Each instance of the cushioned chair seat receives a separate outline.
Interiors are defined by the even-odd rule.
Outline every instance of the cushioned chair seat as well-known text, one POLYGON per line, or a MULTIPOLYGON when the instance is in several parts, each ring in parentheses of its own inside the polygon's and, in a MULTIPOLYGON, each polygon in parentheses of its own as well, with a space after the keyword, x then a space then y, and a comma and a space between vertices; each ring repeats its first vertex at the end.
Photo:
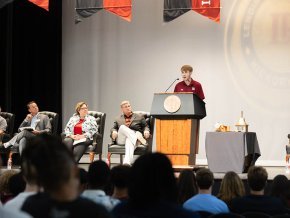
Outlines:
MULTIPOLYGON (((121 154, 125 154, 125 145, 120 145, 114 144, 110 146, 110 152, 112 153, 121 154)), ((134 154, 138 155, 142 154, 148 150, 148 146, 144 145, 140 145, 135 149, 134 154)))
MULTIPOLYGON (((47 115, 50 121, 51 125, 51 134, 56 135, 57 135, 58 123, 59 116, 58 113, 47 111, 40 111, 39 114, 42 114, 47 115)), ((18 146, 16 147, 10 147, 9 152, 9 157, 13 158, 12 157, 12 155, 16 153, 20 153, 19 152, 18 146)))

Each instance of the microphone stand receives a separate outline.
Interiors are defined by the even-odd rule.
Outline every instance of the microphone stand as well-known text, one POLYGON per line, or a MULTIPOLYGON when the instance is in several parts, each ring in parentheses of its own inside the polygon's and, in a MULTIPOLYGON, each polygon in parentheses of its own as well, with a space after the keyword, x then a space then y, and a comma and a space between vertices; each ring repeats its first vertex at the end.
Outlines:
POLYGON ((176 79, 175 79, 165 91, 166 93, 172 85, 178 80, 180 79, 178 78, 176 79))

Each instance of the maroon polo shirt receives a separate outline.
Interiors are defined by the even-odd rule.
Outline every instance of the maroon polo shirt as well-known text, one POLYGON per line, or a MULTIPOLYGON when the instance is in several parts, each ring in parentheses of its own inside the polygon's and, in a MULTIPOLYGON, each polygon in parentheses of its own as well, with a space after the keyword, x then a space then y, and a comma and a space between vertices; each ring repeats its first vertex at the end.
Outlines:
POLYGON ((175 92, 191 92, 195 94, 201 98, 202 100, 205 99, 202 87, 200 83, 192 79, 191 78, 191 82, 188 86, 184 81, 182 81, 176 84, 174 91, 175 92))

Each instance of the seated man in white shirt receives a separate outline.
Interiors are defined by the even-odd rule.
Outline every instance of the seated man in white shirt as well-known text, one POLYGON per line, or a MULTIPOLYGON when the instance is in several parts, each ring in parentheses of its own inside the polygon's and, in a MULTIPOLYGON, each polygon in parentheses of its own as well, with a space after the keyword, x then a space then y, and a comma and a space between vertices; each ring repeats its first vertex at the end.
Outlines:
POLYGON ((19 128, 19 133, 13 137, 10 141, 4 143, 4 147, 7 148, 11 146, 18 147, 19 145, 19 151, 21 155, 23 149, 24 149, 26 142, 27 139, 43 133, 50 133, 51 131, 51 124, 49 119, 48 116, 47 116, 43 114, 39 114, 39 109, 36 103, 37 102, 32 101, 27 104, 27 106, 29 113, 21 124, 19 128), (31 127, 29 130, 24 128, 31 127))

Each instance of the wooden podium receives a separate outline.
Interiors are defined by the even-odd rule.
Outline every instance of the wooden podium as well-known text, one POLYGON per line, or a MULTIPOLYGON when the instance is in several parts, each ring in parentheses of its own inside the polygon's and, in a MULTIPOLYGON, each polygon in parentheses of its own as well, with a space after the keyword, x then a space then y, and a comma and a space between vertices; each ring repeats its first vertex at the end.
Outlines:
POLYGON ((199 97, 192 93, 184 93, 155 93, 153 100, 150 114, 156 118, 156 141, 157 151, 166 154, 174 165, 195 165, 196 154, 198 153, 199 141, 199 127, 200 119, 203 119, 206 115, 205 104, 199 97))

